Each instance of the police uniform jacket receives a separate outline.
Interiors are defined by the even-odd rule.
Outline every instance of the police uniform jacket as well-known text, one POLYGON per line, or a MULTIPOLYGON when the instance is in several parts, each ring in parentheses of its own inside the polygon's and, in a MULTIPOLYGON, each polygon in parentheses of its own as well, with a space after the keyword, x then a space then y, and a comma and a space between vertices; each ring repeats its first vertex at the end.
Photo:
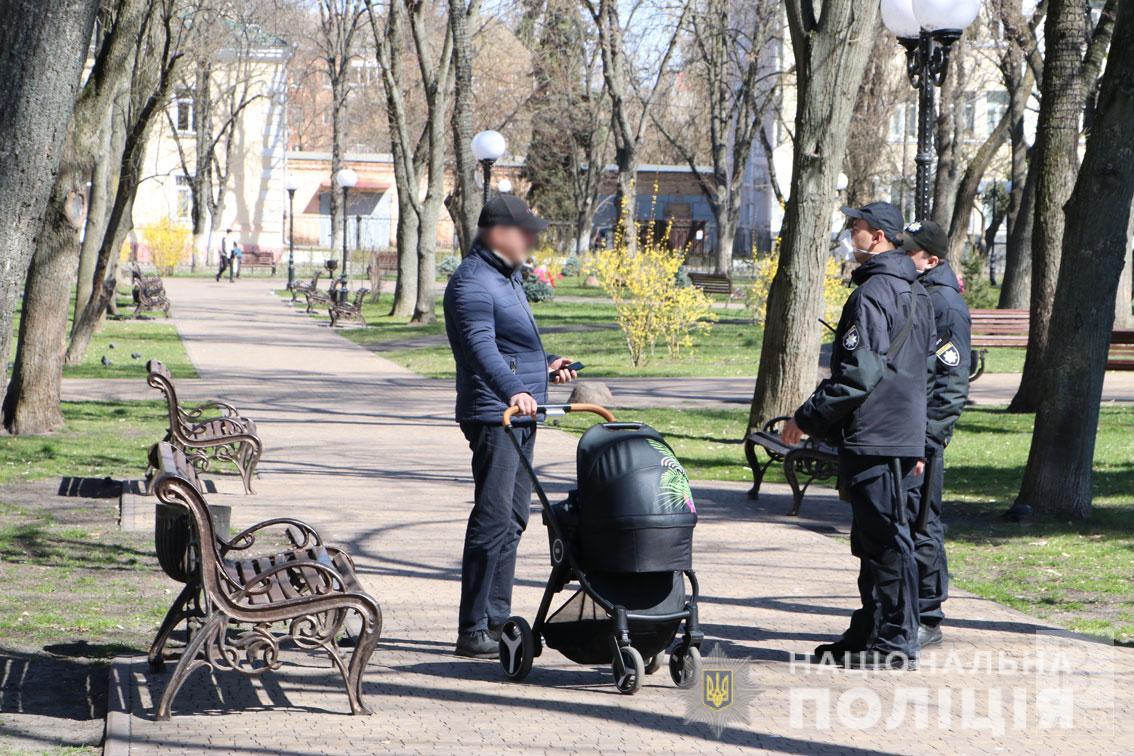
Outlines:
POLYGON ((969 310, 960 292, 960 284, 950 265, 944 260, 935 267, 920 274, 919 281, 926 289, 933 307, 937 338, 935 350, 929 361, 927 447, 935 449, 945 448, 952 436, 954 427, 964 408, 967 399, 971 369, 971 322, 969 310))
POLYGON ((872 256, 851 275, 857 287, 844 306, 835 337, 831 361, 831 375, 797 411, 794 420, 809 435, 838 445, 846 454, 919 458, 926 452, 926 363, 935 339, 932 313, 927 293, 917 281, 917 270, 905 252, 897 250, 872 256))

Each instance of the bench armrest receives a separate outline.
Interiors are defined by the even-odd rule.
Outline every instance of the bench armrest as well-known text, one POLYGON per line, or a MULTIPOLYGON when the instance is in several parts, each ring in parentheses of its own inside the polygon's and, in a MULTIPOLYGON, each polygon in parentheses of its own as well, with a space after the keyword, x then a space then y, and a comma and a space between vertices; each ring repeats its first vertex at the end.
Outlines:
POLYGON ((274 518, 253 525, 227 540, 218 537, 220 553, 222 557, 233 551, 242 551, 252 547, 255 543, 257 534, 267 529, 284 525, 285 534, 293 547, 297 549, 323 545, 322 538, 315 528, 302 521, 292 518, 274 518))
POLYGON ((232 405, 226 402, 218 400, 210 400, 197 405, 184 408, 179 406, 179 410, 181 414, 186 420, 193 421, 199 420, 207 409, 220 410, 222 418, 231 418, 235 419, 240 418, 238 410, 232 405))

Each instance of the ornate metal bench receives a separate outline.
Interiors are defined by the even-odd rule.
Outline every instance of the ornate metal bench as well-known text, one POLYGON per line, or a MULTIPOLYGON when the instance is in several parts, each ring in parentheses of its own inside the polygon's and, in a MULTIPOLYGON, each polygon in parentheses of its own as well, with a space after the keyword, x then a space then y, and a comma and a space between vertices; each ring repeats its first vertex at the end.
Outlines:
POLYGON ((296 301, 298 295, 307 293, 316 290, 320 276, 322 275, 322 270, 317 270, 310 281, 298 281, 293 284, 291 288, 291 301, 296 301))
POLYGON ((352 302, 342 304, 332 301, 328 309, 331 322, 331 327, 335 327, 339 320, 348 320, 359 323, 364 326, 366 325, 362 310, 363 301, 369 293, 369 288, 360 288, 356 292, 352 302))
POLYGON ((304 292, 306 299, 306 313, 313 313, 315 306, 329 306, 336 301, 339 284, 339 280, 332 278, 328 289, 324 290, 313 288, 309 291, 304 292))
MULTIPOLYGON (((361 697, 362 675, 380 637, 382 622, 380 605, 359 583, 353 562, 347 553, 323 543, 315 529, 298 520, 283 518, 261 522, 228 539, 217 536, 195 470, 181 451, 162 441, 150 452, 158 472, 153 487, 162 504, 181 507, 188 511, 188 547, 192 552, 185 591, 198 597, 187 643, 158 703, 156 719, 169 720, 173 701, 188 676, 201 666, 255 676, 281 667, 280 642, 291 640, 299 649, 324 651, 343 678, 352 714, 370 714, 361 697), (336 641, 351 611, 361 618, 361 630, 347 659, 339 652, 336 641), (296 544, 281 551, 253 554, 250 549, 273 530, 284 530, 296 544)), ((158 669, 163 663, 162 650, 179 613, 185 615, 175 604, 155 639, 150 658, 158 669)))
POLYGON ((241 416, 234 406, 223 401, 213 400, 194 407, 184 408, 179 403, 170 372, 160 361, 150 359, 147 363, 149 385, 161 391, 166 398, 169 415, 169 426, 167 438, 175 447, 185 452, 194 466, 201 471, 207 471, 212 460, 233 462, 239 471, 246 493, 253 494, 252 481, 255 469, 262 455, 262 443, 256 431, 256 425, 251 419, 241 416), (211 410, 218 411, 218 415, 208 417, 205 413, 211 410))
POLYGON ((169 318, 170 303, 164 289, 164 284, 159 277, 146 277, 135 267, 132 271, 132 298, 135 305, 134 317, 140 318, 143 311, 161 311, 169 318))
POLYGON ((780 428, 789 418, 785 416, 775 418, 767 422, 762 430, 748 435, 745 441, 745 454, 753 474, 754 483, 748 494, 749 498, 757 499, 767 469, 774 463, 783 462, 785 476, 793 494, 793 505, 788 514, 792 516, 798 515, 805 494, 811 483, 817 480, 824 481, 837 477, 838 465, 838 451, 824 444, 807 439, 799 446, 786 446, 780 438, 780 428), (756 452, 757 447, 764 449, 769 458, 767 462, 761 463, 756 452))

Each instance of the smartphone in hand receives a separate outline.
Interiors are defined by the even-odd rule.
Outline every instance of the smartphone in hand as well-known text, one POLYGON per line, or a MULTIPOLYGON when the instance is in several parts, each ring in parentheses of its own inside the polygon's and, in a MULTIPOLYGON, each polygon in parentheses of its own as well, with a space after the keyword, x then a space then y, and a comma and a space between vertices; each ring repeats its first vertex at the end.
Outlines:
MULTIPOLYGON (((577 361, 560 369, 564 369, 576 372, 576 373, 584 369, 585 365, 581 361, 577 361)), ((553 380, 556 375, 559 371, 549 371, 549 380, 553 380)))

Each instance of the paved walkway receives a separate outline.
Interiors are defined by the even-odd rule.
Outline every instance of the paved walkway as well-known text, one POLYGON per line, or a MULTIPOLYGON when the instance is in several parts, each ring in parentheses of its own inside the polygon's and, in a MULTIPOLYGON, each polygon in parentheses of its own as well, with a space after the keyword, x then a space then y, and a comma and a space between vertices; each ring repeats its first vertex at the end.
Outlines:
MULTIPOLYGON (((915 673, 864 674, 791 665, 790 659, 841 630, 855 601, 854 563, 841 536, 846 513, 831 497, 809 496, 806 519, 783 518, 788 502, 781 489, 771 485, 760 503, 746 501, 743 486, 714 483, 694 486, 701 518, 695 544, 707 644, 742 662, 733 703, 722 710, 734 717, 718 738, 706 724, 687 724, 687 713, 711 711, 658 673, 632 698, 615 693, 607 669, 576 666, 551 650, 538 659, 526 684, 506 684, 495 663, 457 659, 450 654, 459 589, 459 552, 471 489, 466 446, 451 420, 450 386, 421 378, 354 345, 279 301, 268 282, 247 281, 236 287, 189 279, 168 280, 175 320, 201 378, 192 392, 220 393, 256 417, 266 448, 256 497, 223 492, 215 498, 233 504, 234 526, 285 513, 308 520, 356 555, 364 582, 382 604, 386 620, 381 644, 366 677, 365 694, 377 715, 348 717, 346 698, 324 659, 289 652, 282 671, 253 681, 231 674, 196 673, 183 688, 171 722, 155 722, 151 713, 167 676, 149 676, 141 663, 122 665, 124 713, 111 716, 108 750, 116 752, 361 753, 374 752, 645 751, 884 752, 901 753, 1046 752, 1074 748, 1086 754, 1134 751, 1134 652, 1066 638, 1030 618, 985 600, 959 594, 949 602, 948 643, 915 673), (1057 667, 1055 649, 1092 657, 1057 667), (1039 670, 1025 664, 1044 652, 1048 663, 1039 670), (1055 725, 1040 731, 1041 716, 1055 725)), ((518 561, 515 611, 532 616, 549 569, 543 528, 534 516, 518 561)), ((545 481, 562 492, 573 476, 574 437, 550 430, 540 432, 537 463, 545 481)))

